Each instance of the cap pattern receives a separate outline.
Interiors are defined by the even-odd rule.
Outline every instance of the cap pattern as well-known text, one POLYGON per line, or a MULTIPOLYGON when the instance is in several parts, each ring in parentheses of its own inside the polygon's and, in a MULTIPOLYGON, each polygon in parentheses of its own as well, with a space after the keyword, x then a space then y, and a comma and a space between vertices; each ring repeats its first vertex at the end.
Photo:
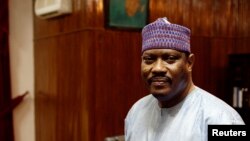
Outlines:
POLYGON ((167 18, 163 17, 165 18, 160 18, 158 19, 154 22, 144 27, 142 31, 142 53, 146 50, 153 49, 162 49, 162 48, 179 50, 180 51, 191 52, 190 45, 190 29, 187 28, 183 26, 175 24, 172 24, 167 21, 167 18))

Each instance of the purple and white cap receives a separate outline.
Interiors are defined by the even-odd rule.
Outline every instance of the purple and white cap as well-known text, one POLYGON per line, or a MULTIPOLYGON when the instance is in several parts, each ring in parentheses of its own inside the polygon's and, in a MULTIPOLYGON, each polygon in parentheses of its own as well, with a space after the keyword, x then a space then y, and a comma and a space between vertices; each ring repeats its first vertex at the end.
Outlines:
POLYGON ((170 23, 167 19, 166 17, 162 18, 159 18, 155 21, 145 26, 142 30, 142 54, 145 50, 154 49, 165 49, 163 48, 170 49, 174 49, 180 51, 187 52, 191 52, 190 45, 190 38, 191 30, 186 27, 179 25, 170 23))

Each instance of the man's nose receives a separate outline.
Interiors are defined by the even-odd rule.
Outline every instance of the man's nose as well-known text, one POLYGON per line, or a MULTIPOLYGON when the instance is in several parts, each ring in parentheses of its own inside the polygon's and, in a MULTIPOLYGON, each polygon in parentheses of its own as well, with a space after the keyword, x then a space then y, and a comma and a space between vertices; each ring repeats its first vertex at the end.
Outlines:
POLYGON ((152 70, 153 73, 166 73, 167 71, 167 69, 165 65, 163 60, 159 59, 157 59, 157 60, 154 64, 152 70))

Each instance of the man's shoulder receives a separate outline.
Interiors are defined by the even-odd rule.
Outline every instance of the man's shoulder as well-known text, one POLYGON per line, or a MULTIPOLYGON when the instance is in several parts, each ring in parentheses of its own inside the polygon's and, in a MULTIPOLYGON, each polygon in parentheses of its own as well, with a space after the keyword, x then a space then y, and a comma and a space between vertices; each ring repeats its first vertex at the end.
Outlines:
POLYGON ((201 100, 202 104, 204 107, 205 108, 209 110, 233 110, 233 108, 227 103, 223 100, 216 96, 200 88, 198 88, 198 92, 201 96, 201 100))
POLYGON ((130 109, 127 115, 127 117, 130 116, 137 116, 141 114, 151 110, 154 106, 156 102, 157 102, 155 98, 150 94, 151 95, 147 95, 143 97, 134 103, 130 109))
POLYGON ((220 123, 220 122, 224 123, 228 123, 228 124, 236 122, 241 122, 242 120, 240 116, 236 110, 223 100, 216 96, 200 88, 198 88, 197 94, 198 92, 201 97, 200 98, 200 106, 203 113, 206 118, 208 118, 207 120, 213 123, 220 123))
POLYGON ((136 101, 132 107, 132 108, 136 107, 134 108, 144 108, 148 107, 152 105, 152 103, 155 103, 156 101, 156 99, 150 94, 148 95, 147 95, 141 98, 137 101, 136 101))

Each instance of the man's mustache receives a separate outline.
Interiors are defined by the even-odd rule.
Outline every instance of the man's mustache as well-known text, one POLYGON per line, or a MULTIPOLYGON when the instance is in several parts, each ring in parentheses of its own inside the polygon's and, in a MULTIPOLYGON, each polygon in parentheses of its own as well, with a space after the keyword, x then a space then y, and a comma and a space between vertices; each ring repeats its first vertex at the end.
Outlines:
POLYGON ((152 76, 149 80, 149 83, 156 82, 166 82, 172 84, 172 79, 170 77, 166 76, 154 75, 156 76, 152 76))

